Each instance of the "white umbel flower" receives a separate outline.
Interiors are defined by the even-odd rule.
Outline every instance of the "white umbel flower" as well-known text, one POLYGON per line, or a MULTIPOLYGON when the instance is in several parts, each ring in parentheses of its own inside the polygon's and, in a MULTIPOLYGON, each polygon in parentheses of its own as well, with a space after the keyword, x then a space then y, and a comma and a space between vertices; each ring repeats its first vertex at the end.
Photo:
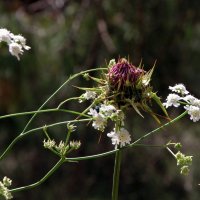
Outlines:
POLYGON ((2 41, 7 43, 8 45, 11 41, 10 33, 11 35, 10 31, 6 30, 8 29, 1 28, 0 31, 0 42, 2 42, 2 41))
POLYGON ((116 111, 116 108, 112 105, 108 105, 102 104, 100 107, 100 113, 102 113, 107 117, 111 117, 113 113, 117 112, 116 111))
POLYGON ((122 147, 126 145, 126 144, 130 144, 131 140, 131 137, 128 131, 124 128, 120 128, 120 130, 119 131, 115 131, 115 130, 107 134, 107 136, 111 138, 112 144, 115 145, 115 150, 119 144, 121 148, 122 147))
POLYGON ((83 98, 85 98, 87 100, 91 99, 95 99, 96 96, 96 92, 92 91, 87 91, 83 94, 83 98))
POLYGON ((184 108, 187 110, 189 115, 190 115, 190 119, 194 122, 196 122, 200 120, 200 107, 195 106, 191 105, 186 105, 184 108))
POLYGON ((87 113, 93 117, 93 122, 92 126, 96 129, 102 131, 104 131, 107 121, 106 117, 101 113, 99 113, 94 109, 91 108, 89 112, 87 113))
POLYGON ((79 103, 81 103, 85 100, 95 99, 97 94, 95 93, 97 92, 91 91, 87 91, 83 94, 82 94, 79 100, 79 103))
POLYGON ((14 41, 15 42, 21 44, 21 45, 25 50, 29 50, 30 48, 30 47, 26 45, 26 39, 21 35, 13 35, 12 38, 14 41))
POLYGON ((181 98, 179 95, 175 94, 169 94, 167 98, 165 103, 162 104, 167 108, 171 106, 177 107, 181 104, 178 102, 181 98))
POLYGON ((186 95, 190 92, 188 92, 183 84, 176 84, 176 85, 172 87, 173 86, 169 86, 169 89, 174 92, 179 93, 182 95, 186 95))
POLYGON ((13 42, 14 43, 10 43, 9 46, 9 53, 10 51, 11 55, 16 56, 19 61, 20 59, 19 54, 23 54, 23 50, 21 45, 17 43, 13 42))
POLYGON ((188 103, 190 105, 191 105, 195 106, 200 107, 200 100, 195 97, 191 95, 188 95, 182 98, 182 99, 188 103))
POLYGON ((28 49, 32 48, 26 45, 26 40, 23 36, 19 35, 15 35, 6 29, 2 28, 1 30, 0 28, 0 42, 6 42, 9 47, 9 51, 13 56, 17 57, 18 60, 20 60, 19 54, 23 54, 25 48, 25 50, 30 50, 28 49))

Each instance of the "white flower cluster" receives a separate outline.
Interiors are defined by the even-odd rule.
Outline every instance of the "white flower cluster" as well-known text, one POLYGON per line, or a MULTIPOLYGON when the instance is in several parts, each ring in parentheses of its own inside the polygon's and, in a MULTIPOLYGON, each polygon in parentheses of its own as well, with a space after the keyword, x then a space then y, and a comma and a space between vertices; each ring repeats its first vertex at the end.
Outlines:
POLYGON ((11 187, 12 181, 12 180, 6 177, 4 177, 2 182, 1 180, 0 183, 0 196, 2 196, 6 199, 12 199, 13 197, 8 188, 10 185, 11 187))
POLYGON ((114 121, 121 121, 123 125, 124 116, 122 111, 120 110, 118 110, 112 105, 101 104, 100 106, 96 106, 96 108, 95 109, 91 108, 90 109, 88 113, 90 115, 93 117, 93 122, 92 126, 96 129, 101 131, 105 131, 104 130, 107 124, 107 120, 110 119, 114 121))
MULTIPOLYGON (((117 110, 113 105, 101 104, 100 106, 96 107, 96 109, 91 108, 88 114, 92 116, 93 118, 93 122, 92 126, 96 129, 101 131, 105 131, 104 130, 107 124, 107 120, 110 119, 113 121, 118 122, 120 122, 122 127, 124 124, 124 115, 122 111, 121 110, 117 110)), ((121 148, 127 144, 130 144, 131 140, 130 134, 129 133, 125 128, 121 127, 120 130, 116 131, 115 129, 111 132, 106 135, 111 138, 112 144, 116 146, 115 147, 116 149, 119 144, 121 148)))
POLYGON ((163 105, 167 108, 171 106, 178 107, 179 107, 181 103, 186 104, 184 107, 186 111, 187 109, 189 116, 190 114, 190 119, 194 122, 196 122, 200 120, 200 100, 193 96, 188 93, 190 92, 188 92, 183 84, 178 84, 173 87, 170 86, 169 89, 172 91, 177 93, 178 94, 173 93, 168 95, 168 96, 165 103, 163 105))
POLYGON ((120 130, 116 131, 115 129, 111 132, 106 135, 111 138, 112 144, 115 145, 115 149, 117 149, 117 146, 120 145, 120 148, 126 145, 126 144, 130 144, 131 140, 131 138, 129 132, 124 128, 120 128, 120 130))
POLYGON ((85 100, 95 99, 97 94, 95 93, 97 92, 91 91, 86 91, 85 93, 80 96, 79 103, 81 103, 85 100))
POLYGON ((24 49, 29 51, 30 47, 26 45, 26 39, 21 35, 15 35, 6 29, 2 28, 0 28, 0 42, 6 42, 9 47, 9 53, 10 51, 11 55, 16 56, 19 61, 20 59, 19 55, 24 53, 24 49))

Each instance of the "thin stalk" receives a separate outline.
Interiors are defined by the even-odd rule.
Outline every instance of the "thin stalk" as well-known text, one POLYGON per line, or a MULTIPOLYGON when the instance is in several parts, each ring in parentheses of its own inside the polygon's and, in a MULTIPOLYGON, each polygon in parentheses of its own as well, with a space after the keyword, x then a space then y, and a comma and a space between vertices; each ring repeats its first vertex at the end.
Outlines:
POLYGON ((15 138, 4 151, 0 156, 0 160, 2 160, 4 156, 8 154, 11 150, 15 143, 23 137, 22 135, 19 135, 16 137, 15 138))
POLYGON ((175 159, 176 157, 176 156, 172 150, 168 147, 165 148, 172 154, 175 159))
MULTIPOLYGON (((40 111, 54 96, 68 83, 72 80, 81 75, 92 71, 107 70, 107 68, 96 68, 94 69, 86 70, 71 76, 53 93, 39 108, 38 111, 40 111)), ((35 113, 30 119, 24 128, 22 132, 22 134, 25 132, 32 121, 37 115, 37 113, 35 113)))
POLYGON ((36 187, 40 185, 44 182, 58 169, 64 162, 63 158, 61 158, 51 169, 45 176, 38 181, 32 184, 25 186, 12 189, 8 190, 12 193, 21 191, 29 189, 36 187))
POLYGON ((118 200, 118 197, 119 183, 120 169, 122 157, 122 150, 118 150, 115 154, 115 163, 114 167, 113 180, 112 195, 112 200, 118 200))
POLYGON ((83 114, 79 112, 76 111, 63 109, 54 108, 52 109, 48 109, 42 110, 32 111, 17 113, 10 114, 6 115, 0 116, 0 119, 8 118, 12 117, 16 117, 20 116, 29 115, 42 113, 53 112, 64 112, 73 114, 78 115, 84 116, 87 117, 90 115, 83 114))
POLYGON ((134 142, 132 144, 125 146, 127 147, 131 147, 135 145, 137 143, 151 135, 155 133, 161 129, 163 129, 165 127, 170 126, 168 125, 172 124, 177 121, 184 117, 187 113, 187 111, 184 112, 180 115, 169 122, 157 128, 152 131, 151 131, 148 133, 139 138, 134 142))
MULTIPOLYGON (((15 138, 9 145, 6 149, 0 156, 0 160, 2 160, 10 151, 17 141, 24 137, 24 136, 29 135, 29 134, 37 131, 45 129, 44 128, 44 126, 40 126, 42 127, 38 127, 25 132, 22 135, 22 133, 15 138)), ((72 120, 64 121, 48 125, 45 125, 45 128, 53 127, 56 126, 69 123, 69 122, 73 123, 82 122, 86 122, 92 120, 90 119, 81 119, 79 120, 72 120)))
MULTIPOLYGON (((169 122, 159 127, 158 128, 153 130, 154 131, 151 131, 137 139, 137 140, 129 145, 126 146, 121 149, 124 149, 126 148, 138 146, 138 143, 149 136, 154 134, 157 133, 157 132, 165 127, 166 127, 172 124, 178 120, 179 120, 184 117, 187 113, 187 111, 184 112, 180 115, 169 122)), ((67 158, 64 160, 69 161, 79 161, 84 160, 95 159, 101 157, 105 157, 113 154, 117 152, 119 150, 117 149, 109 151, 99 154, 93 155, 81 157, 67 158)))
MULTIPOLYGON (((77 120, 73 120, 63 121, 47 125, 44 126, 47 128, 53 127, 69 123, 74 123, 83 122, 87 122, 91 120, 92 119, 81 119, 77 120)), ((45 127, 43 126, 39 127, 36 128, 32 129, 31 129, 27 131, 22 134, 19 135, 27 135, 36 131, 37 131, 41 130, 45 127)))
POLYGON ((68 99, 67 99, 63 101, 59 104, 57 108, 60 109, 60 107, 66 103, 67 102, 72 100, 76 100, 80 98, 78 97, 73 97, 68 99))

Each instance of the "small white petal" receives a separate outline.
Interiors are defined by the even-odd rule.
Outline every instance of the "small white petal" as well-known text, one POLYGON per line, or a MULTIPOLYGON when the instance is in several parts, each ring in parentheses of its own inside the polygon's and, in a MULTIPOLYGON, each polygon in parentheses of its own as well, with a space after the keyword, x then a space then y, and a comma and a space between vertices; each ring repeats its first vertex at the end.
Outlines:
POLYGON ((82 96, 83 98, 87 100, 91 99, 95 99, 96 97, 96 92, 92 91, 86 91, 82 96))
POLYGON ((167 108, 171 106, 177 107, 181 104, 178 102, 181 98, 179 95, 175 94, 169 94, 167 98, 165 103, 162 104, 167 108))
POLYGON ((110 117, 111 117, 112 114, 116 112, 116 108, 112 105, 108 105, 102 104, 100 107, 100 112, 104 114, 105 116, 110 117))
POLYGON ((8 45, 11 41, 11 35, 10 31, 6 30, 8 29, 1 28, 0 31, 0 42, 3 42, 1 41, 8 43, 8 45))
POLYGON ((115 148, 117 148, 117 145, 121 145, 119 146, 122 147, 126 145, 126 144, 130 144, 131 140, 130 134, 129 133, 125 128, 121 128, 119 131, 115 131, 115 130, 107 134, 107 136, 111 138, 111 141, 114 146, 115 144, 115 148))
POLYGON ((189 115, 190 115, 190 119, 194 122, 196 122, 200 120, 200 107, 195 106, 191 105, 186 105, 184 108, 187 110, 189 115))
POLYGON ((19 54, 23 54, 22 46, 20 44, 16 43, 12 42, 14 43, 10 43, 9 46, 9 53, 10 51, 11 55, 16 56, 19 61, 20 59, 19 54))
POLYGON ((169 86, 169 89, 174 92, 179 93, 183 95, 185 95, 189 93, 186 89, 184 85, 182 84, 176 84, 176 85, 172 87, 173 86, 169 86))

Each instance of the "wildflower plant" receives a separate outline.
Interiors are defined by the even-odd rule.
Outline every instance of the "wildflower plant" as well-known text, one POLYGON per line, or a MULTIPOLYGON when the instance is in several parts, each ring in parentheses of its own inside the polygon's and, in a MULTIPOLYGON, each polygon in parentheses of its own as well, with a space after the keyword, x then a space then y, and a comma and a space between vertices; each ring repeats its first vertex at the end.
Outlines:
MULTIPOLYGON (((119 176, 123 150, 133 147, 137 145, 147 146, 141 143, 144 139, 158 133, 161 129, 174 123, 188 114, 193 122, 200 121, 200 100, 193 96, 188 92, 183 84, 178 84, 169 88, 172 92, 168 96, 164 104, 151 85, 151 81, 154 69, 154 66, 147 72, 141 62, 137 67, 124 57, 117 60, 113 59, 103 68, 98 68, 82 71, 69 77, 40 107, 37 111, 18 113, 0 116, 0 119, 22 115, 31 115, 30 119, 22 131, 8 146, 0 156, 0 160, 4 159, 12 149, 17 142, 27 136, 40 130, 44 133, 43 147, 58 156, 58 161, 47 174, 38 181, 30 185, 10 189, 12 180, 6 177, 0 183, 0 195, 6 199, 11 199, 15 192, 31 189, 38 186, 47 180, 59 167, 65 163, 74 162, 108 156, 115 154, 115 159, 113 176, 112 199, 117 200, 118 198, 119 176), (76 134, 76 128, 81 123, 90 123, 97 132, 106 132, 109 120, 112 127, 109 132, 105 133, 113 146, 113 150, 99 154, 80 157, 70 157, 71 152, 81 148, 81 141, 71 140, 71 135, 76 134), (135 139, 133 134, 126 128, 125 123, 127 112, 131 110, 143 118, 143 113, 145 112, 152 116, 159 125, 159 127, 135 139), (43 109, 46 105, 57 93, 74 79, 81 76, 87 80, 94 80, 94 86, 90 88, 75 86, 82 91, 82 95, 78 97, 71 97, 62 101, 56 108, 43 109), (64 112, 76 116, 70 120, 59 122, 30 129, 28 129, 34 118, 36 118, 40 113, 55 112, 64 112), (58 141, 49 134, 51 127, 64 125, 66 125, 66 131, 64 140, 58 141), (67 110, 62 108, 65 103, 74 100, 79 104, 88 101, 92 103, 82 111, 67 110), (166 109, 173 106, 178 107, 182 105, 185 111, 174 119, 170 119, 166 109), (152 107, 153 103, 157 105, 163 113, 163 117, 168 121, 161 125, 160 116, 155 113, 152 107), (101 71, 100 77, 94 77, 89 74, 94 71, 101 71)), ((23 53, 23 49, 28 50, 31 48, 26 45, 26 39, 20 35, 15 35, 6 29, 0 29, 0 42, 5 42, 9 47, 9 52, 20 60, 19 55, 23 53)), ((189 168, 192 163, 192 156, 187 156, 181 152, 181 143, 169 142, 163 145, 157 146, 167 149, 177 162, 181 174, 186 175, 189 173, 189 168)))

